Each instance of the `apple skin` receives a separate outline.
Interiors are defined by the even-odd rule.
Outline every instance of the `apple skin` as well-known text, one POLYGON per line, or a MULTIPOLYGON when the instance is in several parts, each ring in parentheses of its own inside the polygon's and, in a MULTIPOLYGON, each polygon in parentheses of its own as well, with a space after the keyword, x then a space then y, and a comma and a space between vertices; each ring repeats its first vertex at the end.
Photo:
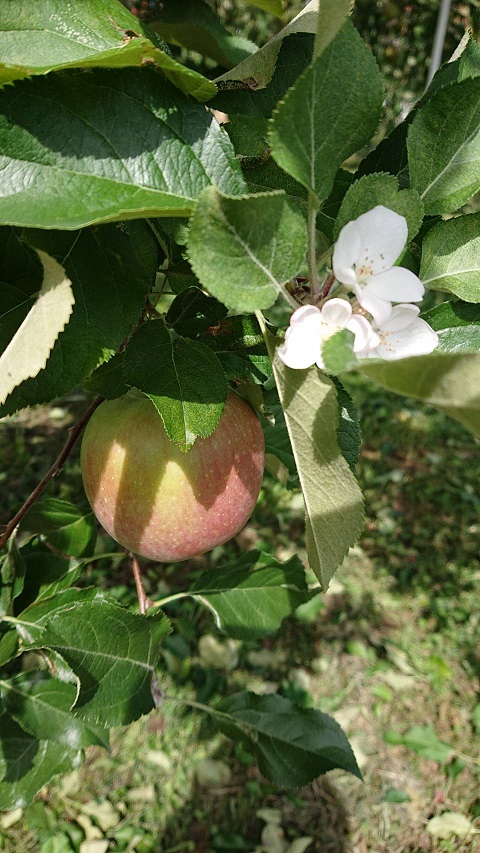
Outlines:
POLYGON ((130 395, 104 402, 97 408, 86 427, 81 447, 81 468, 86 495, 99 522, 114 539, 133 553, 158 562, 177 562, 201 554, 230 539, 243 527, 253 510, 261 487, 264 465, 264 436, 258 417, 248 403, 234 393, 230 393, 220 420, 214 432, 206 439, 198 438, 188 453, 183 453, 169 438, 153 403, 144 396, 130 395))

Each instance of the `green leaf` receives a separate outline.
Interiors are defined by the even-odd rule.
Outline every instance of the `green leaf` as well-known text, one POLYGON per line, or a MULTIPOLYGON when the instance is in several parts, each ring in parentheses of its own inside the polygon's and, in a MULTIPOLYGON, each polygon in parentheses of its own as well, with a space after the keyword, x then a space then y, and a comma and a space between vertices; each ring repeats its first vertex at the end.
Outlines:
POLYGON ((274 158, 281 167, 316 195, 321 200, 326 198, 332 190, 336 173, 342 162, 370 139, 379 123, 383 94, 382 78, 372 55, 351 22, 347 22, 332 42, 295 84, 273 115, 269 136, 270 149, 274 158))
POLYGON ((375 173, 362 177, 354 182, 347 191, 342 202, 335 227, 335 238, 337 238, 340 231, 345 225, 376 206, 381 205, 394 211, 406 219, 408 227, 408 241, 412 240, 420 229, 423 219, 423 205, 416 191, 407 189, 399 190, 398 180, 392 175, 385 173, 375 173))
POLYGON ((250 0, 250 5, 253 5, 263 10, 275 15, 280 18, 281 18, 284 12, 284 0, 250 0))
POLYGON ((425 286, 429 289, 451 292, 468 302, 480 303, 480 212, 443 221, 434 226, 427 234, 422 245, 422 255, 420 277, 425 286))
POLYGON ((272 375, 271 363, 258 322, 253 315, 237 315, 231 317, 227 317, 219 322, 217 327, 206 331, 200 338, 201 342, 210 348, 216 354, 228 376, 233 379, 247 379, 255 383, 263 384, 266 378, 272 375))
POLYGON ((245 166, 248 165, 248 158, 255 158, 256 163, 260 159, 268 158, 266 138, 268 123, 266 118, 249 116, 240 116, 232 115, 224 126, 232 142, 236 154, 242 157, 242 167, 245 172, 245 166))
POLYGON ((480 351, 480 306, 457 301, 443 303, 421 315, 437 333, 439 337, 438 352, 449 353, 476 353, 480 351))
POLYGON ((6 710, 26 732, 41 740, 51 740, 70 748, 80 749, 92 745, 97 745, 109 748, 108 732, 76 718, 70 711, 75 702, 77 689, 74 684, 61 681, 44 673, 19 674, 10 680, 0 680, 0 695, 6 710))
POLYGON ((276 404, 268 403, 268 410, 274 419, 274 423, 263 424, 265 443, 265 465, 268 471, 284 485, 290 487, 298 485, 298 475, 295 461, 282 407, 277 400, 276 404))
POLYGON ((10 613, 12 603, 23 591, 26 568, 23 556, 17 547, 14 536, 7 541, 6 552, 0 556, 0 617, 10 613))
POLYGON ((476 733, 480 735, 480 703, 477 703, 473 708, 471 715, 471 721, 476 733))
MULTIPOLYGON (((288 74, 288 65, 282 57, 282 49, 287 39, 293 44, 296 33, 301 37, 306 34, 313 36, 317 31, 318 7, 318 0, 310 0, 295 18, 250 57, 246 58, 234 68, 217 78, 217 82, 224 85, 230 81, 242 81, 253 80, 256 88, 260 90, 269 84, 276 69, 276 64, 281 69, 281 73, 288 74)), ((313 47, 313 38, 310 38, 311 49, 313 47)), ((292 81, 287 83, 285 90, 291 85, 292 81)), ((307 55, 307 64, 311 57, 307 55)))
POLYGON ((351 470, 355 473, 355 467, 359 457, 361 446, 361 436, 358 416, 352 399, 350 395, 337 377, 331 377, 337 392, 339 418, 337 432, 337 440, 342 453, 348 463, 351 470))
POLYGON ((72 608, 63 610, 48 620, 46 627, 40 638, 41 647, 51 649, 62 656, 80 680, 80 688, 74 707, 74 713, 80 719, 102 726, 126 725, 154 708, 151 683, 159 657, 161 644, 169 631, 169 621, 162 615, 146 618, 140 615, 134 615, 107 602, 82 602, 72 608))
POLYGON ((218 569, 213 569, 199 575, 189 589, 189 593, 212 611, 218 627, 231 637, 242 639, 267 636, 279 630, 282 620, 295 611, 299 605, 309 600, 312 594, 306 584, 304 567, 298 557, 293 557, 283 565, 270 555, 262 555, 254 551, 247 554, 241 565, 235 564, 218 569))
POLYGON ((341 168, 336 174, 332 191, 317 214, 316 227, 325 237, 328 243, 332 244, 335 240, 335 233, 336 221, 344 198, 347 191, 355 179, 355 175, 341 168))
POLYGON ((84 602, 98 601, 104 603, 106 595, 91 587, 84 589, 76 589, 61 588, 53 593, 48 597, 40 595, 31 603, 22 610, 16 618, 14 624, 22 641, 22 650, 41 647, 40 638, 47 621, 55 614, 84 602))
POLYGON ((69 836, 63 833, 59 834, 57 833, 55 836, 47 838, 43 843, 40 849, 40 853, 74 853, 74 849, 71 845, 69 836))
POLYGON ((251 165, 244 163, 243 168, 250 192, 259 194, 274 190, 283 190, 289 199, 297 204, 302 209, 306 211, 307 207, 308 194, 305 188, 279 167, 273 160, 270 159, 260 164, 256 163, 251 165))
POLYGON ((457 58, 443 65, 437 72, 433 80, 418 104, 410 111, 405 120, 395 127, 388 136, 383 139, 378 146, 365 157, 360 164, 357 172, 357 176, 374 172, 385 171, 398 176, 402 186, 408 186, 407 134, 410 126, 419 108, 430 100, 440 88, 447 84, 455 81, 459 82, 463 80, 480 74, 480 64, 478 60, 480 49, 474 39, 470 37, 462 54, 457 58))
POLYGON ((307 529, 307 552, 310 565, 325 589, 338 566, 360 534, 363 522, 363 505, 361 492, 338 444, 337 428, 338 422, 338 405, 335 387, 331 381, 315 367, 304 370, 294 370, 287 368, 277 357, 273 364, 275 377, 293 450, 305 502, 307 529))
POLYGON ((279 100, 283 98, 288 90, 295 82, 309 64, 313 53, 314 36, 306 33, 296 33, 274 44, 276 69, 268 65, 264 70, 262 60, 262 52, 268 45, 218 80, 219 92, 209 105, 226 113, 230 116, 246 116, 256 119, 265 119, 270 117, 279 100), (254 67, 252 73, 246 73, 240 79, 235 76, 245 65, 254 67))
POLYGON ((335 375, 355 368, 357 361, 353 351, 354 334, 347 329, 343 329, 335 334, 322 345, 322 357, 324 361, 326 371, 331 374, 335 375))
POLYGON ((408 151, 411 185, 421 195, 427 214, 447 213, 456 210, 468 201, 480 188, 480 76, 444 87, 429 101, 419 109, 411 125, 408 136, 408 151))
POLYGON ((199 342, 179 337, 174 342, 163 321, 151 321, 136 332, 126 349, 124 361, 124 376, 127 382, 147 395, 154 405, 162 419, 167 433, 172 441, 176 442, 182 450, 188 450, 198 436, 205 438, 213 432, 220 419, 227 397, 228 385, 221 365, 214 353, 199 342))
POLYGON ((0 411, 0 416, 11 413, 22 407, 52 400, 76 386, 118 347, 136 324, 143 308, 146 293, 154 284, 157 261, 157 247, 150 230, 144 222, 132 222, 85 229, 78 233, 39 231, 27 233, 29 241, 45 250, 65 268, 73 286, 75 305, 70 321, 57 340, 44 369, 33 379, 26 380, 13 391, 0 411))
POLYGON ((396 126, 361 162, 356 173, 357 177, 372 173, 389 173, 398 177, 400 186, 404 187, 409 185, 408 170, 407 137, 409 128, 415 114, 413 110, 403 122, 396 126))
POLYGON ((19 653, 18 648, 18 636, 17 632, 13 626, 9 625, 4 633, 0 634, 0 668, 2 667, 12 659, 19 653))
POLYGON ((396 362, 371 364, 361 363, 361 371, 379 384, 397 393, 419 399, 434 406, 462 424, 474 434, 480 436, 480 392, 478 378, 480 367, 480 355, 433 353, 429 355, 405 359, 396 362))
POLYGON ((383 801, 388 803, 395 804, 401 804, 411 802, 411 798, 405 791, 398 789, 392 788, 387 791, 383 797, 383 801))
POLYGON ((228 309, 217 300, 204 294, 200 288, 192 286, 181 291, 173 301, 166 315, 166 325, 173 327, 178 334, 194 338, 198 334, 204 332, 210 327, 215 327, 226 316, 228 309))
POLYGON ((93 553, 96 539, 96 522, 92 512, 83 513, 76 505, 69 502, 50 497, 43 497, 38 500, 29 511, 22 522, 24 528, 33 533, 43 533, 52 545, 61 552, 70 556, 80 556, 93 553))
POLYGON ((213 187, 203 191, 191 220, 188 245, 189 258, 196 275, 208 291, 230 308, 241 311, 251 311, 269 307, 283 290, 281 286, 298 272, 304 260, 306 249, 306 230, 304 218, 296 206, 281 192, 236 198, 224 196, 213 187))
POLYGON ((43 277, 43 268, 37 252, 22 241, 19 234, 12 228, 2 227, 0 233, 0 351, 3 352, 27 316, 42 285, 43 277))
POLYGON ((217 16, 207 4, 198 0, 183 0, 180 5, 177 0, 163 0, 161 7, 161 17, 151 24, 152 29, 159 33, 165 41, 199 53, 212 59, 222 66, 229 68, 252 54, 256 48, 255 44, 244 38, 233 35, 224 28, 217 16))
POLYGON ((440 88, 450 83, 457 82, 474 77, 480 76, 480 48, 471 32, 466 32, 450 60, 439 68, 429 86, 422 100, 424 101, 432 98, 440 88))
POLYGON ((68 772, 81 764, 81 752, 50 740, 40 740, 26 733, 7 713, 0 715, 0 810, 2 811, 18 807, 24 807, 29 804, 40 789, 51 781, 56 774, 68 772))
POLYGON ((115 399, 122 396, 128 392, 129 388, 124 379, 123 371, 124 353, 119 352, 95 370, 87 380, 83 383, 87 390, 96 395, 100 395, 108 399, 115 399))
POLYGON ((122 68, 128 66, 140 66, 147 62, 157 65, 176 86, 203 101, 213 96, 217 89, 213 82, 176 61, 157 37, 132 14, 115 0, 91 0, 82 6, 81 15, 74 4, 65 4, 59 0, 45 0, 33 4, 27 0, 4 0, 0 8, 0 84, 64 68, 91 67, 122 68))
POLYGON ((252 693, 237 693, 224 700, 217 709, 212 709, 212 714, 219 730, 236 741, 240 741, 256 756, 261 773, 272 782, 283 787, 302 787, 320 775, 334 768, 340 768, 361 778, 361 774, 345 734, 333 718, 317 710, 299 707, 289 700, 279 696, 259 696, 252 693))
POLYGON ((54 553, 42 542, 37 539, 22 548, 22 555, 25 565, 25 579, 23 591, 19 598, 17 612, 22 610, 35 600, 51 597, 61 590, 65 589, 75 583, 82 574, 84 562, 73 557, 69 559, 54 553))
POLYGON ((196 198, 203 188, 214 182, 222 191, 234 194, 244 192, 245 185, 229 139, 210 112, 166 83, 160 87, 154 69, 119 69, 113 74, 96 68, 87 74, 66 73, 24 81, 0 91, 0 143, 2 172, 5 190, 0 200, 0 223, 32 227, 74 229, 94 223, 148 216, 190 215, 196 198), (49 122, 43 120, 47 111, 49 122))
POLYGON ((393 731, 389 730, 385 732, 384 738, 387 743, 397 745, 402 745, 414 751, 422 757, 426 759, 443 763, 447 761, 451 758, 453 750, 450 746, 439 739, 432 725, 430 724, 426 726, 416 726, 412 727, 402 735, 393 731))

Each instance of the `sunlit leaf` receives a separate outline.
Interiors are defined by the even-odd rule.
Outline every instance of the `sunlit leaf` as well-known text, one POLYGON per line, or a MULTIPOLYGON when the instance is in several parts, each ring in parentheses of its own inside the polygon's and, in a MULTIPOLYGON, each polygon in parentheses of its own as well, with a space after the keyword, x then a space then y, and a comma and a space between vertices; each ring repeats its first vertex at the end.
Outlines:
POLYGON ((304 568, 298 558, 294 557, 283 565, 269 555, 263 555, 260 561, 258 552, 253 551, 246 555, 249 560, 243 560, 241 565, 236 564, 202 573, 189 589, 189 593, 210 609, 214 614, 218 627, 222 628, 229 636, 241 639, 266 636, 278 630, 283 619, 312 596, 306 585, 304 568))
POLYGON ((168 435, 182 450, 187 450, 199 436, 205 438, 213 432, 222 414, 227 396, 228 386, 222 367, 215 354, 199 342, 179 337, 174 341, 164 323, 157 320, 144 326, 133 337, 126 351, 123 367, 124 378, 132 386, 144 392, 151 400, 161 417, 168 435))
POLYGON ((59 611, 49 619, 39 641, 44 648, 51 648, 63 657, 80 680, 80 687, 74 708, 76 714, 79 718, 101 726, 126 725, 154 708, 151 685, 153 674, 160 655, 160 647, 169 630, 169 622, 163 615, 147 618, 129 613, 104 601, 78 603, 74 608, 59 611))
POLYGON ((245 185, 229 139, 211 113, 166 82, 159 87, 157 72, 145 66, 140 69, 120 69, 113 74, 101 69, 93 69, 87 74, 53 74, 24 81, 0 90, 0 163, 3 178, 0 199, 0 223, 30 227, 74 229, 94 223, 150 216, 189 215, 201 190, 212 183, 234 195, 245 191, 245 185), (47 111, 50 121, 43 121, 47 111))
POLYGON ((446 86, 419 109, 411 125, 408 135, 408 151, 411 186, 419 192, 428 214, 447 213, 456 210, 470 199, 480 188, 480 76, 446 86))
POLYGON ((296 463, 305 502, 307 531, 307 548, 309 563, 325 589, 336 569, 360 534, 363 522, 363 504, 361 492, 349 466, 339 447, 337 431, 338 417, 338 402, 335 388, 331 381, 315 367, 304 370, 293 370, 286 367, 278 358, 274 360, 274 372, 296 463))
POLYGON ((70 710, 76 699, 77 689, 74 684, 64 682, 45 673, 20 674, 8 680, 0 680, 0 695, 6 710, 21 726, 27 732, 40 740, 52 740, 71 749, 80 749, 90 745, 97 745, 108 747, 108 733, 104 730, 76 718, 70 710))
POLYGON ((416 398, 434 406, 459 422, 476 435, 480 436, 480 390, 478 379, 480 368, 480 354, 444 354, 435 352, 430 355, 404 359, 394 362, 361 363, 361 371, 379 384, 397 393, 416 398))
POLYGON ((74 3, 65 4, 60 0, 44 0, 40 3, 32 3, 28 0, 4 0, 0 6, 0 84, 64 68, 81 67, 93 67, 120 68, 128 66, 139 66, 147 62, 157 65, 176 86, 201 100, 206 100, 216 92, 216 85, 195 71, 176 61, 164 44, 136 17, 116 0, 90 0, 79 9, 74 3))
POLYGON ((270 149, 274 158, 281 167, 323 201, 333 188, 335 175, 342 162, 370 139, 379 122, 383 96, 383 82, 378 68, 372 55, 351 22, 347 22, 331 43, 297 81, 279 105, 273 116, 269 136, 270 149))
POLYGON ((251 311, 271 306, 285 283, 298 272, 303 262, 306 250, 305 220, 299 211, 282 192, 235 198, 223 195, 212 187, 203 192, 192 217, 189 234, 188 251, 191 264, 200 281, 210 293, 230 308, 242 311, 251 311))
POLYGON ((420 277, 426 288, 450 292, 469 302, 480 303, 480 212, 468 215, 457 217, 438 223, 428 232, 422 244, 422 255, 420 277))

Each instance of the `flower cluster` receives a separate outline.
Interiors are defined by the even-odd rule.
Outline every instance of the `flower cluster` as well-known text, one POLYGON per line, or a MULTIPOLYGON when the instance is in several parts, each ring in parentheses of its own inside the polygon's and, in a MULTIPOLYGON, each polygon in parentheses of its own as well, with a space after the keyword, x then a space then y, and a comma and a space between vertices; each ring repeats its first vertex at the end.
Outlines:
POLYGON ((424 287, 418 277, 408 269, 394 265, 407 242, 408 230, 405 218, 384 206, 377 206, 349 223, 341 230, 333 251, 333 272, 336 280, 357 299, 358 310, 355 314, 348 298, 333 298, 327 301, 321 309, 311 305, 300 306, 292 315, 283 346, 278 349, 279 356, 288 367, 300 369, 316 364, 323 369, 322 347, 327 340, 342 329, 349 329, 354 335, 353 349, 358 358, 379 358, 390 361, 432 352, 438 343, 438 335, 419 315, 420 309, 414 303, 420 302, 424 294, 424 287))

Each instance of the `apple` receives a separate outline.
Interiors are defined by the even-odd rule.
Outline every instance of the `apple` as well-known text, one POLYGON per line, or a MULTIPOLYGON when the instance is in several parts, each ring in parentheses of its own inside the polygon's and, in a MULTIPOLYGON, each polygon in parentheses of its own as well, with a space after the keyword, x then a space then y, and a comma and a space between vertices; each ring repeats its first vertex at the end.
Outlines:
POLYGON ((105 401, 97 408, 86 427, 81 447, 81 468, 86 495, 99 522, 116 541, 132 552, 155 561, 168 562, 181 561, 203 553, 232 538, 244 525, 253 511, 261 486, 264 464, 264 436, 258 417, 248 403, 233 392, 229 393, 221 418, 214 432, 205 439, 197 438, 192 448, 185 454, 168 437, 161 418, 150 400, 136 391, 114 400, 105 401))

